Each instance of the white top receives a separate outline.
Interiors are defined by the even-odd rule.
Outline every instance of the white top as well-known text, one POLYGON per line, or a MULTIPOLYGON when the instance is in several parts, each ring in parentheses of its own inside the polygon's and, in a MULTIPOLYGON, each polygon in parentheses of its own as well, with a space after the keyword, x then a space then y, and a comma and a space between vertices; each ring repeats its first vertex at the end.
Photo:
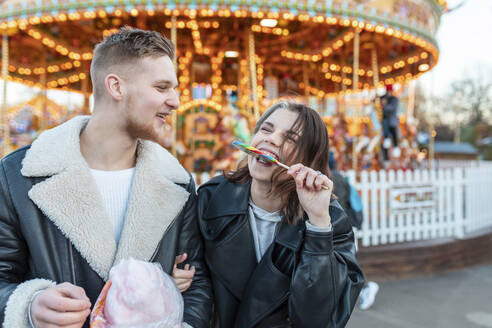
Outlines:
POLYGON ((114 237, 117 244, 119 243, 124 223, 129 197, 135 169, 134 167, 129 169, 114 171, 105 171, 90 169, 93 177, 97 185, 102 198, 103 202, 105 208, 113 228, 114 237))
POLYGON ((259 263, 261 259, 265 252, 274 240, 277 225, 280 223, 283 217, 280 210, 272 213, 266 211, 255 205, 250 198, 249 205, 249 213, 251 229, 252 229, 256 253, 257 260, 259 263))
MULTIPOLYGON (((275 237, 278 224, 282 221, 283 217, 281 210, 270 213, 255 205, 251 199, 249 201, 249 217, 250 225, 252 230, 257 260, 259 262, 268 248, 272 243, 275 237)), ((308 221, 306 221, 306 230, 323 233, 327 233, 332 231, 332 226, 324 227, 318 227, 313 225, 308 221)))

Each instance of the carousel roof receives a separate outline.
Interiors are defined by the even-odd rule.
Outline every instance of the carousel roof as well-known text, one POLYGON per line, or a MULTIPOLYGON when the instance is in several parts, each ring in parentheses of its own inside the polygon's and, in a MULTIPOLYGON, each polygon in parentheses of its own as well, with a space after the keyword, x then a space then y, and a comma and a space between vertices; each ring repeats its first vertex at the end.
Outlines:
POLYGON ((382 85, 410 80, 431 69, 437 63, 439 51, 434 36, 446 5, 443 0, 237 0, 118 0, 96 1, 60 0, 0 1, 0 32, 9 35, 9 68, 10 79, 33 85, 39 85, 41 76, 46 76, 47 87, 90 91, 89 70, 93 47, 103 38, 125 25, 160 31, 166 36, 170 35, 172 17, 176 18, 177 42, 181 83, 190 83, 190 70, 193 70, 193 82, 220 85, 239 85, 238 74, 244 66, 243 60, 248 58, 248 34, 253 33, 260 87, 263 82, 263 76, 279 78, 281 90, 291 94, 308 92, 320 96, 334 94, 353 86, 353 78, 357 76, 357 90, 373 86, 375 74, 382 85), (354 41, 359 38, 359 64, 354 75, 354 41), (374 53, 377 60, 377 72, 374 72, 374 53))
POLYGON ((29 109, 35 115, 41 117, 45 115, 43 112, 44 108, 49 112, 51 117, 58 119, 68 111, 68 107, 60 105, 54 101, 41 95, 37 95, 30 99, 21 103, 8 108, 8 116, 13 117, 24 109, 29 109))

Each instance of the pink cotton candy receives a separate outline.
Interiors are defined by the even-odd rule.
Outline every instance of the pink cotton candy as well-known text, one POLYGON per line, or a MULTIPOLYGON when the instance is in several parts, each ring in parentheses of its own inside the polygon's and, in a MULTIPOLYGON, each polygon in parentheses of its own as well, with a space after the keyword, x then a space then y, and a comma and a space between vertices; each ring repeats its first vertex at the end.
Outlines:
POLYGON ((130 258, 122 261, 111 269, 109 278, 112 284, 108 292, 104 309, 104 316, 107 323, 113 328, 133 327, 160 328, 181 327, 183 315, 183 299, 172 278, 163 271, 160 265, 136 260, 130 258))

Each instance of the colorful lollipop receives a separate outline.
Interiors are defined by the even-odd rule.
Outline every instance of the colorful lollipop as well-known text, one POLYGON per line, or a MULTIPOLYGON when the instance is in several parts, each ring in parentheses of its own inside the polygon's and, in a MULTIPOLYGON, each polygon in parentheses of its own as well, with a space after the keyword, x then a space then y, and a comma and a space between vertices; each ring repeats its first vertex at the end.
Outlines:
POLYGON ((234 146, 240 150, 252 156, 261 158, 267 161, 289 170, 289 166, 286 165, 280 162, 275 158, 274 157, 263 152, 259 150, 254 147, 250 146, 239 141, 233 141, 232 144, 234 146))
MULTIPOLYGON (((289 166, 286 165, 280 162, 275 158, 274 157, 263 152, 262 151, 255 148, 239 141, 233 141, 232 144, 235 147, 249 155, 262 159, 277 165, 285 169, 289 169, 289 166)), ((328 190, 329 189, 326 185, 321 185, 322 189, 328 190)))

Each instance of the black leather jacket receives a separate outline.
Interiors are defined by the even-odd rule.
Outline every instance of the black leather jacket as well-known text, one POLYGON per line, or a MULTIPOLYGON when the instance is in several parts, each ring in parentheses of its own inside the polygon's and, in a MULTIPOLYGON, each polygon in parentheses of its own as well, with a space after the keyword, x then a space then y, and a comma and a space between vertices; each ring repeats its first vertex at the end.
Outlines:
MULTIPOLYGON (((26 153, 26 147, 13 153, 1 160, 0 168, 0 323, 4 322, 5 308, 10 296, 20 283, 37 278, 44 278, 57 283, 69 282, 84 289, 93 305, 105 282, 91 267, 86 260, 53 222, 44 215, 28 196, 29 190, 36 184, 47 178, 26 178, 21 173, 21 163, 26 153)), ((212 293, 208 273, 202 261, 203 249, 196 218, 196 194, 193 178, 189 183, 181 186, 190 194, 183 208, 168 227, 150 260, 161 264, 165 272, 171 274, 176 255, 187 252, 190 263, 196 267, 195 278, 189 290, 183 294, 185 306, 184 320, 195 328, 208 327, 212 306, 212 293)), ((87 321, 84 327, 89 326, 87 321)))
POLYGON ((344 212, 336 200, 331 201, 330 209, 333 231, 328 233, 316 233, 305 229, 304 219, 299 219, 296 225, 281 224, 273 243, 258 264, 255 254, 254 244, 248 216, 248 203, 250 195, 250 183, 239 184, 230 182, 220 175, 204 185, 198 190, 198 208, 200 227, 205 242, 205 259, 210 271, 215 297, 215 314, 218 328, 243 327, 345 327, 363 284, 363 275, 355 257, 355 249, 353 232, 344 212))

